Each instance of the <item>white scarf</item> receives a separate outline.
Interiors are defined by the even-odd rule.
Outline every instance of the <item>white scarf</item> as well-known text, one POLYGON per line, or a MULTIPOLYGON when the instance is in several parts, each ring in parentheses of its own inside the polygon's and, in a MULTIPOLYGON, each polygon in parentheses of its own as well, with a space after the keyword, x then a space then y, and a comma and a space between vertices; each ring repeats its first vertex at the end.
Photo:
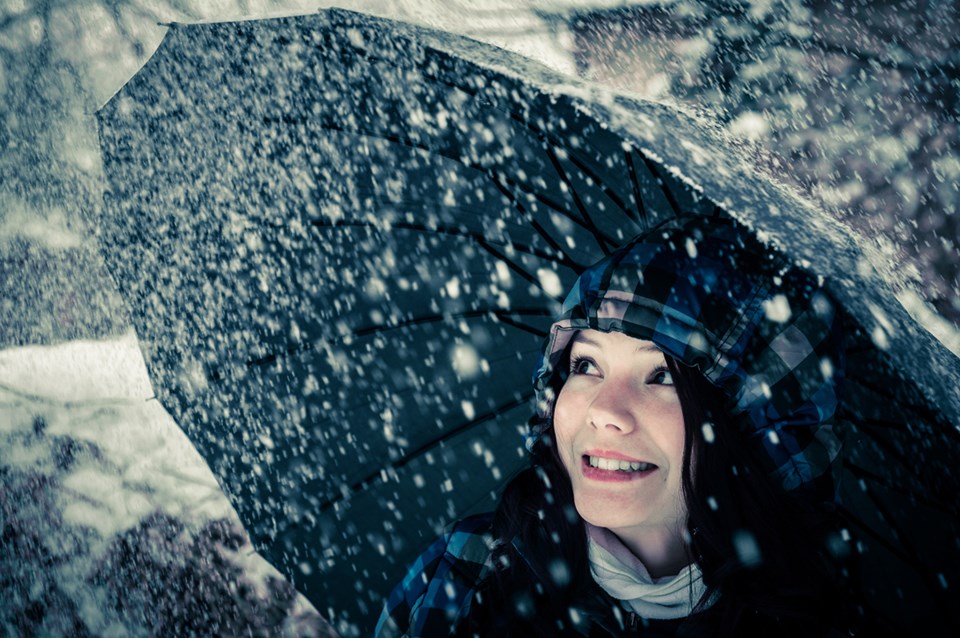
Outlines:
POLYGON ((695 564, 688 565, 676 575, 652 579, 645 566, 620 540, 616 535, 606 529, 587 524, 589 536, 588 551, 593 577, 606 592, 643 618, 656 619, 674 619, 688 616, 705 591, 700 568, 695 564))

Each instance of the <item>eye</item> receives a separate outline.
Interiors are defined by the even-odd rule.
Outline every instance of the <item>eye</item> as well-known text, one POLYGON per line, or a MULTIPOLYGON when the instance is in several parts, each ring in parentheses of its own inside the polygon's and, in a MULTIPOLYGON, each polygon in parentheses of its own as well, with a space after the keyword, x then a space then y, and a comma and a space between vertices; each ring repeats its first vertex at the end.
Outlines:
POLYGON ((570 374, 596 375, 600 372, 595 362, 590 358, 573 355, 571 358, 570 365, 570 374))
POLYGON ((670 370, 666 367, 659 367, 654 370, 650 377, 649 382, 653 384, 666 385, 672 386, 674 383, 670 370))

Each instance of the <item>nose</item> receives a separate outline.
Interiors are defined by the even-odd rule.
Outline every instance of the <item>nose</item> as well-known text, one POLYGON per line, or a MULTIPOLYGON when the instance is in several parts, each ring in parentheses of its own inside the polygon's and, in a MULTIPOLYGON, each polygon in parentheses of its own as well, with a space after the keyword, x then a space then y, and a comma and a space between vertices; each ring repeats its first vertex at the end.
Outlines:
POLYGON ((598 429, 609 429, 617 431, 622 434, 628 434, 636 430, 639 425, 639 411, 642 399, 637 389, 633 388, 631 383, 609 379, 599 385, 588 407, 587 416, 591 426, 598 429))

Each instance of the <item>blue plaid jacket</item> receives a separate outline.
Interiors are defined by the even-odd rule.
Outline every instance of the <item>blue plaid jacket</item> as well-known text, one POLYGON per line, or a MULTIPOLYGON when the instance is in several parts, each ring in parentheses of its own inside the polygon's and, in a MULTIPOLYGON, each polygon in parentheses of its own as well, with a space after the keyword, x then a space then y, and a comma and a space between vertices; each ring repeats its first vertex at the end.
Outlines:
MULTIPOLYGON (((466 518, 456 523, 430 546, 415 562, 387 599, 375 631, 375 638, 435 638, 448 636, 458 628, 458 623, 468 616, 474 596, 491 567, 492 537, 488 534, 494 514, 487 513, 466 518)), ((623 609, 620 603, 595 586, 590 588, 578 609, 584 622, 579 629, 592 638, 632 637, 663 638, 675 636, 683 620, 656 620, 642 619, 623 609)))
POLYGON ((491 550, 491 537, 487 534, 492 520, 492 512, 463 519, 454 525, 428 548, 410 568, 407 574, 388 597, 375 632, 376 638, 391 638, 405 636, 410 638, 447 636, 454 625, 468 613, 473 595, 488 570, 491 550))

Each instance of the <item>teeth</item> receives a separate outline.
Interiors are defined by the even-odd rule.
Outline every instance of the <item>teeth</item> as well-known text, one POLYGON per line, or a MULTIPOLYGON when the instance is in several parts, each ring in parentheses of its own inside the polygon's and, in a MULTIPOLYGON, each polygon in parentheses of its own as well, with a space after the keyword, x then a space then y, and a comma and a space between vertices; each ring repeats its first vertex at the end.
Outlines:
POLYGON ((655 466, 648 463, 617 460, 593 456, 589 456, 588 461, 590 466, 600 469, 629 472, 644 471, 654 468, 655 466))

